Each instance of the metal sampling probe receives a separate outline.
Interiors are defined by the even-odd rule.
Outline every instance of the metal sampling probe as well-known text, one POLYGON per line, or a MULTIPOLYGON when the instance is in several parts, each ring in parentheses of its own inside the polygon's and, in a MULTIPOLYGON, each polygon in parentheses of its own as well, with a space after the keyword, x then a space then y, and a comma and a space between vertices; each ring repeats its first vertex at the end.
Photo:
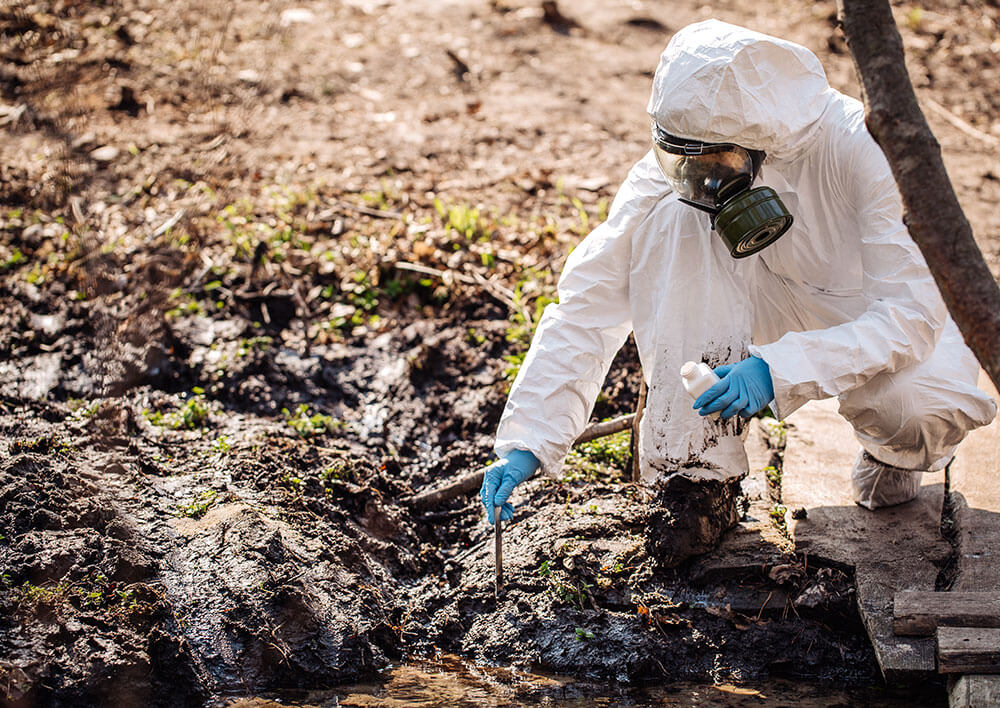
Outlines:
POLYGON ((501 594, 503 586, 502 546, 501 507, 498 506, 494 508, 495 531, 495 594, 498 599, 501 594))

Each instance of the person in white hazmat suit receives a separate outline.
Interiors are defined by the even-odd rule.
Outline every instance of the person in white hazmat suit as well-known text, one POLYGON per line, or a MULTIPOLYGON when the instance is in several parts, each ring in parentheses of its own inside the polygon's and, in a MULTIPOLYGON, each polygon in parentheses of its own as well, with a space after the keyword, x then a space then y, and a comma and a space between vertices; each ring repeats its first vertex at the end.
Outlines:
POLYGON ((632 331, 649 393, 639 435, 640 468, 645 483, 678 473, 738 480, 748 469, 738 419, 752 416, 769 404, 780 420, 810 400, 838 396, 840 413, 853 425, 860 448, 853 473, 856 501, 870 508, 906 502, 917 494, 922 472, 943 469, 968 431, 992 421, 997 405, 975 386, 979 366, 948 314, 922 256, 903 225, 901 201, 886 159, 865 127, 863 104, 830 88, 818 58, 803 46, 711 19, 679 30, 661 55, 647 111, 652 119, 654 148, 632 168, 614 200, 608 218, 571 251, 558 284, 558 303, 546 307, 501 417, 494 447, 499 461, 485 469, 481 497, 491 524, 496 504, 505 520, 514 514, 508 499, 514 487, 539 469, 556 474, 570 446, 585 427, 613 357, 632 331), (686 361, 706 361, 723 379, 692 404, 678 373, 686 361))

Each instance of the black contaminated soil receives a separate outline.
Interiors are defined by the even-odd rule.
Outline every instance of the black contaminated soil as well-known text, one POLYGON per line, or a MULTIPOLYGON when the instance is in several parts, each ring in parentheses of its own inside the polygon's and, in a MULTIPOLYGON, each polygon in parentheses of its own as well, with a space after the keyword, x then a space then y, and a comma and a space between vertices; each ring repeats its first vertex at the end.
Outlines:
MULTIPOLYGON (((706 516, 698 503, 664 504, 678 489, 649 490, 627 483, 621 467, 599 456, 575 458, 563 479, 529 482, 517 520, 505 529, 506 584, 499 599, 494 596, 493 537, 474 494, 425 513, 408 508, 407 497, 484 463, 507 385, 495 367, 505 320, 422 321, 395 334, 302 351, 260 344, 225 372, 224 384, 203 393, 171 393, 175 379, 162 386, 164 369, 199 382, 213 378, 201 363, 212 350, 198 334, 213 327, 252 327, 252 323, 201 317, 172 321, 174 342, 164 366, 160 341, 135 342, 133 384, 117 396, 88 396, 80 369, 64 364, 54 374, 46 401, 6 395, 0 425, 7 443, 0 453, 1 668, 7 705, 198 705, 212 697, 331 687, 360 680, 413 657, 452 653, 477 663, 539 669, 590 679, 640 683, 684 679, 739 681, 776 675, 852 683, 877 681, 877 668, 855 613, 851 577, 831 568, 805 567, 786 550, 761 540, 760 565, 706 573, 674 556, 691 538, 691 524, 706 516), (196 428, 154 423, 157 419, 200 410, 205 411, 196 428), (337 413, 335 424, 291 415, 289 405, 337 413), (485 335, 481 342, 466 337, 470 321, 485 335)), ((609 416, 634 406, 635 352, 625 349, 601 406, 609 416)), ((77 331, 53 333, 46 351, 16 358, 26 383, 39 356, 103 346, 97 337, 83 348, 77 331)), ((731 509, 734 497, 723 490, 696 490, 688 479, 684 499, 714 499, 731 509)))

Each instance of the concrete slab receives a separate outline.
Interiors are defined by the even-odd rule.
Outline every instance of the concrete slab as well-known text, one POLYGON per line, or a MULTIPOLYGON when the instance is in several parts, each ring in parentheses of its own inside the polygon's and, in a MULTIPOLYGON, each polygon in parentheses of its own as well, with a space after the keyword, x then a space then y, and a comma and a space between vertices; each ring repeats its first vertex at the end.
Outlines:
MULTIPOLYGON (((995 419, 990 425, 971 432, 959 447, 951 467, 951 488, 955 505, 955 520, 959 553, 958 574, 952 589, 957 590, 980 591, 994 590, 1000 586, 1000 421, 995 419)), ((1000 397, 985 373, 981 371, 979 387, 1000 402, 1000 397)))
MULTIPOLYGON (((802 503, 814 508, 854 506, 850 485, 850 471, 859 446, 854 437, 852 427, 838 414, 838 403, 836 399, 809 402, 785 420, 788 428, 785 456, 785 473, 782 486, 783 497, 788 504, 802 503)), ((822 541, 818 536, 815 541, 822 541)))
POLYGON ((790 509, 804 507, 807 516, 788 525, 797 550, 855 570, 860 613, 873 643, 885 679, 894 681, 935 670, 934 640, 896 636, 892 630, 892 604, 895 593, 904 590, 934 590, 939 568, 949 555, 950 545, 940 536, 940 521, 944 490, 943 474, 925 475, 919 497, 907 504, 871 512, 854 504, 849 476, 859 447, 850 425, 838 415, 836 400, 811 402, 789 417, 782 486, 783 503, 790 509))

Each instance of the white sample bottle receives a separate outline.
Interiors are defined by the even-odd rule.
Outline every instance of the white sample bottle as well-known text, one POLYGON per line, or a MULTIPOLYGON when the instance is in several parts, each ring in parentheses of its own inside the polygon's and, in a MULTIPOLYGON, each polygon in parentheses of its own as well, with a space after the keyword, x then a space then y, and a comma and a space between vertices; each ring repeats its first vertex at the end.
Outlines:
MULTIPOLYGON (((682 367, 680 371, 684 387, 693 399, 697 398, 721 379, 706 363, 696 363, 688 360, 682 367)), ((721 412, 717 411, 707 416, 714 420, 718 419, 721 412)))

